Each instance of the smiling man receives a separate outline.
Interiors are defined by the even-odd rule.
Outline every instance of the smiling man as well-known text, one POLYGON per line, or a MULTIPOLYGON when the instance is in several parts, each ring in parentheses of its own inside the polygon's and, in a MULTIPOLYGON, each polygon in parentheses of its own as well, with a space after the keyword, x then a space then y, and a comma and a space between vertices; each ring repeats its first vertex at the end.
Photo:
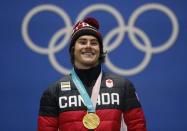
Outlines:
POLYGON ((87 18, 82 21, 80 21, 74 26, 70 44, 69 51, 73 68, 70 74, 66 75, 61 79, 47 89, 43 94, 41 98, 39 115, 38 122, 38 131, 86 131, 90 130, 99 131, 120 131, 122 116, 126 124, 128 131, 146 131, 146 124, 144 114, 139 100, 136 95, 135 89, 130 81, 120 76, 105 72, 101 69, 101 65, 104 61, 106 53, 104 53, 103 48, 103 44, 102 37, 99 31, 99 25, 98 21, 94 18, 87 18))
POLYGON ((75 44, 74 51, 74 61, 75 67, 82 69, 90 69, 88 68, 93 67, 99 64, 99 63, 98 59, 100 54, 100 50, 99 43, 96 37, 90 35, 86 35, 84 36, 80 36, 78 39, 75 44))

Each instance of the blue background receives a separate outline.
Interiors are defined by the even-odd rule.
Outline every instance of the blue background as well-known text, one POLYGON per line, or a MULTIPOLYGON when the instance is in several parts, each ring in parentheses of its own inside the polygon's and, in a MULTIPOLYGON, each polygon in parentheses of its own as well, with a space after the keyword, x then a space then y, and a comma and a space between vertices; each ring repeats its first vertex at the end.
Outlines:
MULTIPOLYGON (((133 0, 125 1, 114 1, 110 0, 106 1, 95 1, 77 0, 75 4, 73 0, 66 0, 62 1, 58 0, 26 0, 13 1, 5 0, 1 0, 0 9, 0 96, 0 101, 1 105, 0 110, 0 131, 10 131, 14 130, 21 131, 33 131, 37 129, 37 120, 39 105, 39 101, 42 93, 48 86, 50 84, 62 77, 62 74, 55 70, 49 61, 47 55, 41 55, 31 50, 26 44, 22 37, 21 30, 23 20, 27 13, 33 8, 39 5, 46 4, 52 4, 64 9, 71 19, 72 24, 74 22, 80 12, 86 7, 97 3, 110 5, 119 11, 127 23, 133 11, 142 5, 155 2, 166 6, 175 13, 179 24, 179 33, 175 43, 172 47, 165 51, 157 54, 153 54, 150 62, 146 68, 138 74, 127 76, 126 77, 132 81, 136 87, 140 99, 145 113, 148 129, 150 131, 183 131, 187 130, 187 112, 186 96, 187 88, 187 82, 186 78, 187 70, 187 63, 186 59, 187 53, 187 39, 186 35, 187 29, 187 20, 186 9, 187 1, 183 0, 173 1, 175 0, 145 0, 137 1, 133 0)), ((152 46, 156 47, 159 46, 168 39, 172 30, 171 23, 166 15, 158 11, 148 11, 139 16, 135 25, 146 33, 151 41, 152 46)), ((33 41, 37 43, 40 47, 48 48, 48 42, 56 31, 64 27, 64 21, 56 14, 48 12, 42 12, 34 16, 29 25, 29 33, 33 41)), ((132 46, 132 43, 128 36, 126 35, 124 40, 120 46, 109 54, 111 61, 117 66, 126 69, 133 67, 140 63, 145 54, 132 46)), ((99 19, 101 26, 101 31, 104 37, 113 27, 117 26, 115 18, 106 12, 96 12, 89 14, 99 19)), ((70 69, 71 68, 67 47, 55 54, 59 62, 64 66, 70 69)), ((111 71, 105 64, 103 68, 107 71, 111 71)))

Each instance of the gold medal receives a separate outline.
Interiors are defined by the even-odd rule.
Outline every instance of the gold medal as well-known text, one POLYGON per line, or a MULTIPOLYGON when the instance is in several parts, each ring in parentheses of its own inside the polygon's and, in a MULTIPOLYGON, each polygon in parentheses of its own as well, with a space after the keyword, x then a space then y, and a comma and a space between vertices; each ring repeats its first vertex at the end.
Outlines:
POLYGON ((98 127, 100 123, 100 119, 96 113, 87 113, 83 118, 83 125, 88 129, 94 129, 98 127))

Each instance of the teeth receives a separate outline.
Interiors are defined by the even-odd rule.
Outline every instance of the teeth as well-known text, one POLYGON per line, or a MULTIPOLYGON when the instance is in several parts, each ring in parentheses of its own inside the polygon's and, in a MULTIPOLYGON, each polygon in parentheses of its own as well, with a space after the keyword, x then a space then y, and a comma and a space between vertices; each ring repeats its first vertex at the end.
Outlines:
POLYGON ((93 53, 91 52, 84 52, 83 54, 89 55, 93 55, 93 53))

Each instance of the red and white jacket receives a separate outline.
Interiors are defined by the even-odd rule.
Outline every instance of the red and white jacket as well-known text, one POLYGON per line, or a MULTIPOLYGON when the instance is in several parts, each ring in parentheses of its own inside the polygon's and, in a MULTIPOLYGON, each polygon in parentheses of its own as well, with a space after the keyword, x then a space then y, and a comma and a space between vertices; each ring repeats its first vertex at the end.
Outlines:
MULTIPOLYGON (((123 116, 125 122, 127 126, 128 131, 146 131, 146 123, 145 119, 144 114, 139 101, 136 95, 135 89, 130 81, 121 77, 116 75, 103 73, 99 95, 97 101, 96 109, 96 113, 100 119, 100 123, 98 127, 93 131, 120 131, 121 123, 121 117, 123 116)), ((67 75, 46 90, 41 97, 39 114, 38 121, 38 131, 89 131, 84 126, 82 122, 83 118, 87 112, 87 109, 83 102, 82 98, 80 95, 71 78, 70 75, 67 75)), ((92 88, 85 88, 90 96, 91 94, 92 88)))

